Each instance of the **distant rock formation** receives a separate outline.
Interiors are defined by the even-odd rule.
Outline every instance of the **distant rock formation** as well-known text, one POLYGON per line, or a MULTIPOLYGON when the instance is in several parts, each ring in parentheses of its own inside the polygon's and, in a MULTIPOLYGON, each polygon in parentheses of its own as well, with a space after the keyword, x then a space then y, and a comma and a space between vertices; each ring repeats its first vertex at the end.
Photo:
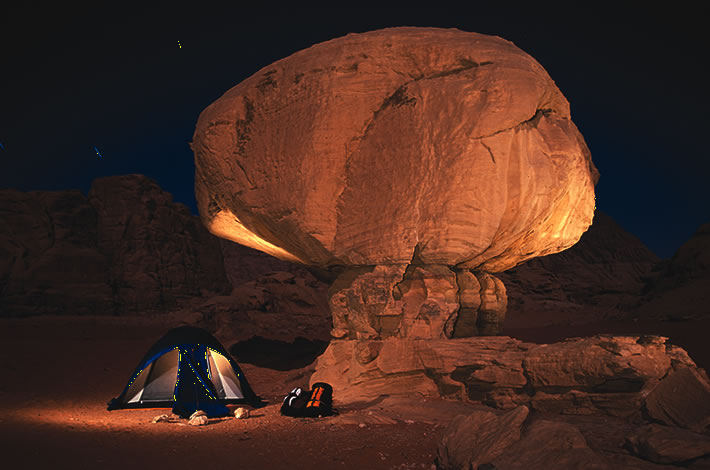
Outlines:
POLYGON ((493 275, 526 260, 570 248, 591 223, 594 209, 594 185, 599 176, 582 137, 571 120, 567 101, 538 62, 508 41, 495 37, 449 29, 425 28, 393 28, 329 40, 277 61, 235 86, 200 115, 192 144, 196 165, 196 194, 201 218, 212 233, 286 260, 324 268, 342 268, 330 291, 334 338, 452 337, 499 333, 505 315, 506 289, 493 275))
POLYGON ((655 267, 661 261, 637 237, 627 232, 605 213, 596 210, 593 222, 588 231, 584 233, 577 244, 563 252, 534 259, 498 275, 505 285, 508 292, 508 309, 505 323, 510 327, 540 327, 552 324, 574 324, 630 316, 639 306, 643 290, 655 267))
POLYGON ((96 179, 87 198, 78 191, 38 191, 25 193, 13 190, 0 190, 0 315, 17 316, 42 314, 97 315, 141 314, 173 310, 195 298, 228 292, 229 286, 225 274, 218 240, 208 233, 196 217, 183 204, 177 203, 153 181, 142 175, 125 175, 96 179))
POLYGON ((109 274, 109 263, 105 254, 98 251, 98 214, 87 198, 78 191, 38 191, 26 193, 13 190, 1 190, 0 195, 0 312, 3 316, 18 316, 44 314, 88 314, 109 315, 115 313, 114 299, 109 274))
POLYGON ((270 273, 277 272, 290 273, 299 278, 310 278, 311 275, 304 265, 281 260, 265 253, 225 239, 219 238, 226 274, 229 281, 233 287, 237 287, 260 278, 270 273))
POLYGON ((330 339, 331 317, 327 302, 327 285, 318 281, 306 271, 299 276, 283 271, 261 273, 254 273, 254 279, 236 286, 229 295, 215 296, 189 308, 185 313, 190 315, 191 321, 213 332, 222 342, 229 344, 255 337, 290 343, 298 337, 326 342, 330 339))
POLYGON ((256 250, 222 239, 219 239, 224 259, 224 268, 232 288, 230 294, 216 296, 189 307, 184 313, 194 322, 214 333, 221 341, 227 344, 258 337, 270 340, 291 343, 297 338, 327 342, 330 338, 332 323, 327 294, 329 283, 322 280, 323 276, 328 276, 327 272, 308 269, 302 265, 281 260, 256 250))
POLYGON ((645 288, 641 306, 635 314, 640 318, 653 318, 667 320, 686 320, 704 318, 710 318, 710 223, 701 226, 691 238, 677 250, 672 259, 661 264, 657 267, 655 275, 649 279, 645 288))

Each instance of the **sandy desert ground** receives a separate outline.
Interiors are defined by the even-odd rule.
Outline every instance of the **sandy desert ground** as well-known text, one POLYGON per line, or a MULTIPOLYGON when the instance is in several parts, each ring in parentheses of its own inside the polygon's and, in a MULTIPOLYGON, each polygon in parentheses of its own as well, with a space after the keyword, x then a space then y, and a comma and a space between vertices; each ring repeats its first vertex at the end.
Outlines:
MULTIPOLYGON (((295 386, 307 386, 310 368, 282 371, 241 363, 246 376, 257 393, 270 402, 269 406, 254 411, 247 421, 232 418, 212 419, 205 427, 193 427, 180 423, 151 423, 152 418, 170 410, 159 409, 106 411, 105 402, 120 393, 134 367, 150 345, 170 327, 165 319, 123 319, 108 317, 34 317, 26 319, 1 319, 0 324, 0 442, 3 468, 154 468, 335 469, 339 468, 378 469, 431 469, 436 455, 436 445, 448 422, 456 415, 471 409, 473 405, 414 396, 396 403, 387 400, 339 407, 340 416, 306 420, 282 417, 278 410, 282 397, 295 386)), ((704 342, 707 325, 668 324, 667 325, 621 325, 603 327, 613 333, 629 332, 628 328, 645 329, 650 333, 663 326, 666 335, 678 337, 678 343, 686 348, 701 366, 708 367, 708 349, 704 342)), ((509 334, 528 340, 553 341, 569 335, 590 334, 601 325, 577 329, 511 330, 509 334)), ((590 442, 597 438, 592 429, 586 437, 590 442)), ((613 448, 614 442, 601 442, 599 446, 613 448)))
POLYGON ((370 410, 342 409, 340 416, 318 419, 294 419, 279 415, 280 400, 295 386, 308 386, 304 370, 278 371, 242 364, 244 372, 253 388, 271 404, 252 412, 251 419, 239 420, 232 418, 213 419, 204 427, 186 426, 185 422, 151 424, 152 418, 171 410, 161 409, 106 411, 106 402, 121 391, 128 377, 145 351, 168 328, 160 322, 137 321, 127 325, 110 318, 44 318, 1 320, 0 367, 3 379, 0 388, 0 439, 4 468, 210 468, 278 469, 333 468, 409 469, 430 468, 444 418, 431 422, 397 420, 397 424, 369 424, 379 419, 367 414, 370 410))

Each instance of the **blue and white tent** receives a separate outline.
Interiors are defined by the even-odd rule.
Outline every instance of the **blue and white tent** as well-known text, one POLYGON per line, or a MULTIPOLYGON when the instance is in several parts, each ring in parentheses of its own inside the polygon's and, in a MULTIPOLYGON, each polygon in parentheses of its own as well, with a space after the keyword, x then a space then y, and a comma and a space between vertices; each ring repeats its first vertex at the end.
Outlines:
POLYGON ((205 411, 209 417, 225 416, 230 412, 225 405, 246 403, 256 407, 263 406, 263 402, 252 390, 239 366, 216 338, 203 329, 187 326, 183 326, 171 330, 151 347, 139 364, 120 396, 109 401, 108 409, 171 407, 173 412, 183 417, 188 417, 196 410, 205 411))

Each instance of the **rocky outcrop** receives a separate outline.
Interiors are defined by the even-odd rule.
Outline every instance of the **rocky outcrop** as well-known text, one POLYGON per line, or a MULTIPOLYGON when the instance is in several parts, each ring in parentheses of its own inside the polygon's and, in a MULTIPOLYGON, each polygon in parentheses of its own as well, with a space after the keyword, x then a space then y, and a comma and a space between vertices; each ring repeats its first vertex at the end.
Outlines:
POLYGON ((710 318, 710 256, 710 224, 703 224, 689 240, 678 249, 672 258, 658 267, 656 275, 649 279, 644 291, 645 295, 636 314, 640 318, 651 318, 667 320, 681 320, 704 319, 710 318))
POLYGON ((193 298, 226 291, 229 287, 225 274, 218 240, 207 233, 185 205, 173 202, 170 194, 165 192, 153 181, 139 174, 96 179, 89 193, 89 201, 96 209, 98 217, 98 250, 105 254, 111 268, 110 275, 115 304, 120 311, 137 312, 154 309, 163 310, 174 309, 179 303, 193 298))
POLYGON ((646 398, 645 405, 648 415, 655 420, 671 426, 678 426, 698 432, 710 433, 710 381, 705 371, 689 365, 690 361, 682 350, 675 350, 676 354, 682 357, 672 360, 672 367, 659 385, 652 390, 646 398))
POLYGON ((271 272, 237 286, 227 295, 212 297, 200 304, 190 307, 185 313, 190 322, 209 330, 224 344, 231 344, 254 337, 289 343, 300 337, 325 342, 330 339, 331 319, 325 294, 326 286, 318 281, 307 273, 301 278, 287 272, 271 272))
POLYGON ((577 244, 561 253, 536 258, 505 272, 496 274, 505 284, 508 296, 506 324, 510 328, 582 323, 621 318, 635 318, 641 320, 695 320, 708 318, 710 296, 710 224, 702 225, 689 241, 682 245, 670 260, 661 260, 636 237, 628 233, 603 212, 596 211, 593 223, 577 244))
POLYGON ((36 192, 24 193, 7 189, 0 194, 0 308, 3 315, 68 314, 139 314, 172 310, 195 298, 228 291, 218 240, 209 234, 184 205, 173 202, 170 194, 163 192, 155 182, 142 175, 125 175, 94 180, 88 199, 78 191, 36 192))
POLYGON ((670 287, 688 280, 710 277, 710 222, 700 226, 692 237, 678 249, 670 261, 664 274, 663 279, 658 282, 658 288, 670 287))
POLYGON ((555 469, 576 470, 611 470, 618 467, 607 463, 605 458, 590 448, 580 430, 571 424, 555 421, 539 420, 531 423, 526 429, 522 438, 503 450, 497 457, 490 462, 493 468, 500 470, 555 469))
POLYGON ((494 335, 501 331, 505 316, 507 300, 503 283, 489 273, 475 273, 465 270, 454 271, 445 265, 399 264, 401 265, 366 267, 347 270, 336 279, 329 289, 330 309, 333 315, 333 330, 331 334, 334 338, 381 339, 392 337, 416 339, 440 339, 478 335, 494 335))
POLYGON ((467 338, 443 340, 333 340, 318 361, 311 382, 326 381, 338 391, 338 399, 346 403, 405 393, 440 396, 468 400, 503 410, 525 404, 537 411, 563 414, 584 415, 633 416, 648 412, 657 419, 666 416, 676 425, 704 432, 710 419, 710 410, 705 405, 710 382, 702 369, 698 369, 683 350, 670 344, 663 337, 602 335, 586 338, 575 338, 560 343, 536 345, 505 337, 467 338), (678 378, 677 370, 688 370, 694 378, 678 378), (674 395, 670 390, 677 390, 680 380, 688 391, 674 395))
POLYGON ((507 447, 520 440, 523 423, 528 415, 529 409, 523 405, 502 415, 498 415, 491 411, 475 411, 468 415, 459 415, 452 420, 442 437, 437 450, 437 465, 440 470, 455 470, 467 468, 478 468, 482 464, 488 463, 503 453, 507 447))
POLYGON ((570 119, 568 103, 542 67, 534 59, 504 39, 461 31, 430 28, 394 28, 333 39, 277 61, 236 86, 201 113, 192 143, 196 165, 196 194, 201 218, 212 233, 288 261, 320 267, 339 267, 338 287, 331 290, 335 338, 444 337, 499 333, 505 310, 505 288, 492 275, 531 258, 563 250, 573 245, 590 224, 594 209, 594 186, 598 175, 582 137, 570 119), (460 304, 456 277, 477 277, 478 291, 471 285, 476 308, 460 304), (401 299, 394 284, 410 282, 433 297, 401 299), (375 297, 357 297, 367 291, 378 291, 375 297))
POLYGON ((108 272, 109 263, 105 255, 98 250, 98 215, 95 209, 79 191, 35 192, 21 192, 13 190, 2 190, 0 194, 0 312, 3 316, 64 313, 77 314, 113 314, 113 301, 108 272))
POLYGON ((297 278, 302 279, 310 285, 316 283, 318 288, 326 289, 332 278, 320 279, 321 283, 314 281, 313 271, 301 264, 284 261, 251 248, 225 239, 219 238, 221 250, 224 261, 224 268, 228 279, 231 286, 236 287, 256 280, 275 272, 289 273, 297 278))
POLYGON ((710 456, 710 437, 683 429, 655 424, 648 424, 634 431, 626 437, 626 447, 641 458, 660 464, 682 464, 686 467, 689 462, 703 457, 710 456))
POLYGON ((543 469, 604 470, 613 468, 598 454, 589 447, 584 437, 576 427, 564 422, 541 420, 526 423, 529 413, 528 407, 521 406, 502 414, 497 414, 492 411, 477 410, 468 415, 459 415, 451 422, 442 436, 437 449, 436 465, 439 470, 489 469, 508 470, 543 469))
POLYGON ((584 233, 577 244, 563 252, 533 259, 517 267, 497 275, 506 286, 508 297, 506 324, 510 327, 541 327, 552 324, 580 323, 631 316, 639 306, 645 286, 659 260, 637 237, 627 232, 605 213, 596 210, 593 222, 588 231, 584 233))

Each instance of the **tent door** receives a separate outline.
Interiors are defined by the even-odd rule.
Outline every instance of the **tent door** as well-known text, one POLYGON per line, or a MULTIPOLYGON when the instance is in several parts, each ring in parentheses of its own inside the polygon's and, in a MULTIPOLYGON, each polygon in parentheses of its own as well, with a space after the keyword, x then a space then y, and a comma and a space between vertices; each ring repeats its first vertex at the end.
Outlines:
POLYGON ((127 396, 131 397, 127 403, 140 402, 159 402, 173 399, 174 390, 177 378, 179 355, 178 349, 174 348, 156 359, 140 373, 129 389, 127 396))
POLYGON ((229 399, 240 399, 244 398, 239 385, 239 381, 235 373, 233 368, 227 359, 222 355, 208 348, 207 353, 209 364, 209 376, 217 392, 218 398, 229 399))

